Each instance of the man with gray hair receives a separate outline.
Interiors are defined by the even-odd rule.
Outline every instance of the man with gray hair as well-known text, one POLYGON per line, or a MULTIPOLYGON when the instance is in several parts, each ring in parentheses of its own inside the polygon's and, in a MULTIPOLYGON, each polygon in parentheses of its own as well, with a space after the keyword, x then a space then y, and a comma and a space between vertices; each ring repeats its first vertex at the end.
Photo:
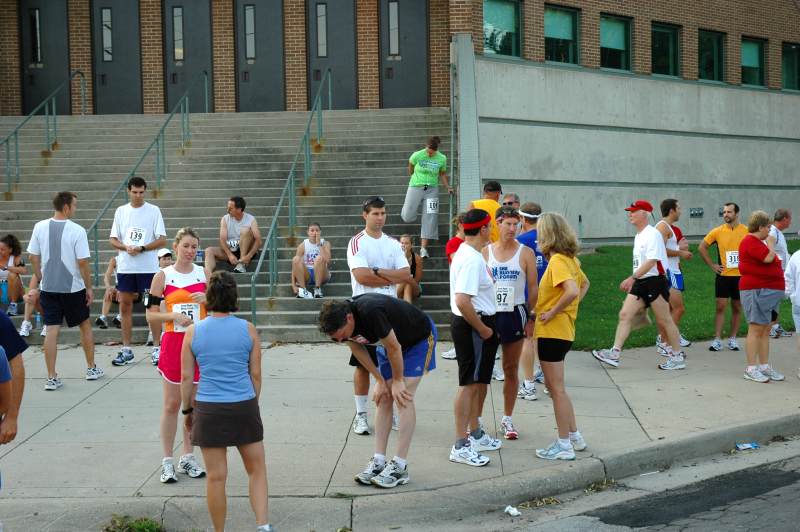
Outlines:
POLYGON ((507 207, 511 207, 515 209, 519 210, 520 206, 520 198, 518 194, 514 193, 506 193, 503 197, 501 204, 501 206, 507 207))
MULTIPOLYGON (((776 254, 780 259, 782 268, 785 272, 789 259, 788 246, 783 232, 791 226, 791 212, 789 209, 779 208, 775 212, 767 240, 772 242, 776 254)), ((781 326, 776 315, 772 323, 769 335, 773 338, 787 337, 791 337, 791 333, 784 330, 781 326)))

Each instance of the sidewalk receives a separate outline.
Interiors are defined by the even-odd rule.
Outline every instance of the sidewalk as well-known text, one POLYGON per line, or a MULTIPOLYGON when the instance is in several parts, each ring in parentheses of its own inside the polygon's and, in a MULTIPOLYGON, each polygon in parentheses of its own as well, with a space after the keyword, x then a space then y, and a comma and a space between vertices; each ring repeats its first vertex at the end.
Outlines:
MULTIPOLYGON (((518 401, 514 417, 521 439, 505 443, 486 468, 474 468, 447 461, 453 435, 452 403, 457 381, 456 361, 437 359, 438 368, 423 379, 416 397, 417 428, 409 457, 411 483, 389 491, 358 485, 352 479, 372 455, 373 436, 357 436, 349 429, 353 415, 352 375, 346 347, 332 344, 284 345, 264 350, 264 382, 261 402, 269 471, 271 520, 278 530, 382 530, 394 527, 417 530, 434 529, 436 520, 452 520, 528 499, 581 487, 607 476, 615 478, 660 468, 676 460, 722 452, 745 438, 765 440, 774 435, 800 432, 800 359, 793 339, 771 340, 773 366, 787 375, 785 383, 758 384, 743 380, 744 352, 709 353, 707 341, 689 347, 686 371, 667 372, 656 369, 659 358, 654 348, 625 351, 620 369, 603 368, 588 352, 571 352, 567 358, 567 383, 581 430, 590 446, 574 463, 548 462, 535 458, 534 449, 550 444, 556 434, 551 401, 540 389, 538 402, 518 401)), ((169 530, 206 530, 210 525, 204 499, 205 482, 180 475, 178 484, 164 485, 158 481, 160 458, 158 431, 162 395, 160 377, 149 361, 149 348, 136 347, 136 364, 119 369, 110 364, 116 348, 97 346, 97 363, 107 371, 104 379, 85 382, 82 350, 75 346, 61 346, 58 363, 65 387, 55 392, 43 392, 45 372, 41 349, 32 346, 25 354, 27 379, 17 439, 0 450, 0 520, 7 530, 98 530, 115 513, 162 520, 169 530)), ((240 460, 232 451, 229 462, 229 530, 254 530, 253 519, 247 498, 247 479, 240 460)), ((493 380, 483 419, 488 428, 498 429, 502 411, 502 384, 493 380)), ((389 457, 394 452, 394 434, 390 440, 389 457)), ((443 342, 436 351, 451 347, 443 342)))

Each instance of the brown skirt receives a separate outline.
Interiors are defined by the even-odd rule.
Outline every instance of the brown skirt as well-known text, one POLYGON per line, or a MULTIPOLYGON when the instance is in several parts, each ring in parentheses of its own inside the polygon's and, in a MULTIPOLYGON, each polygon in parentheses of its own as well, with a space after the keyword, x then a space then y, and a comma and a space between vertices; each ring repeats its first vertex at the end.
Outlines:
POLYGON ((225 447, 245 445, 263 440, 263 427, 258 403, 256 397, 245 401, 229 403, 207 402, 196 401, 194 407, 191 441, 193 445, 200 447, 225 447))

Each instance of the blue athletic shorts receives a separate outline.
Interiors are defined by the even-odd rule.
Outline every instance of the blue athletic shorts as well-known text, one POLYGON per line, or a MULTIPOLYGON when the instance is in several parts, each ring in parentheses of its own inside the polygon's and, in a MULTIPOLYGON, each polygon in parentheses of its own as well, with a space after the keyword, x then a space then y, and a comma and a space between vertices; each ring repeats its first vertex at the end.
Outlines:
MULTIPOLYGON (((431 332, 427 338, 407 349, 403 350, 404 377, 420 377, 429 371, 433 370, 436 366, 435 359, 435 349, 438 338, 438 334, 435 326, 431 320, 431 332)), ((383 346, 378 346, 377 353, 379 369, 384 379, 388 380, 392 378, 392 372, 390 363, 383 346)))
POLYGON ((150 289, 155 272, 153 273, 128 273, 130 274, 120 273, 117 274, 117 285, 116 287, 119 292, 130 293, 142 293, 150 289))
POLYGON ((306 266, 306 268, 309 274, 309 281, 308 281, 310 285, 316 285, 314 269, 310 267, 306 266))
POLYGON ((496 330, 499 336, 501 344, 513 343, 525 338, 524 330, 528 317, 528 311, 526 305, 516 305, 512 311, 508 312, 498 312, 495 314, 496 318, 496 330))
POLYGON ((684 291, 684 281, 682 272, 675 273, 670 270, 668 270, 669 275, 668 276, 669 288, 678 290, 679 291, 684 291))

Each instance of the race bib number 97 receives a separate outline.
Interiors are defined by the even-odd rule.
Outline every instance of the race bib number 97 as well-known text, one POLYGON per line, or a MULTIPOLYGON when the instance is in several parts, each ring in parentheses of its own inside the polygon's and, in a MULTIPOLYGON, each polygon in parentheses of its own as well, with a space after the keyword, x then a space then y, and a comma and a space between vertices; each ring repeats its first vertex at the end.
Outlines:
POLYGON ((496 308, 497 312, 512 312, 514 305, 514 287, 504 286, 496 286, 496 308))
MULTIPOLYGON (((190 318, 195 323, 200 322, 200 305, 196 303, 179 303, 172 306, 172 311, 180 313, 190 318)), ((182 326, 176 321, 173 322, 174 332, 185 332, 187 327, 182 326)))
POLYGON ((727 251, 725 255, 726 259, 726 264, 727 268, 739 268, 739 254, 738 250, 736 251, 727 251))

